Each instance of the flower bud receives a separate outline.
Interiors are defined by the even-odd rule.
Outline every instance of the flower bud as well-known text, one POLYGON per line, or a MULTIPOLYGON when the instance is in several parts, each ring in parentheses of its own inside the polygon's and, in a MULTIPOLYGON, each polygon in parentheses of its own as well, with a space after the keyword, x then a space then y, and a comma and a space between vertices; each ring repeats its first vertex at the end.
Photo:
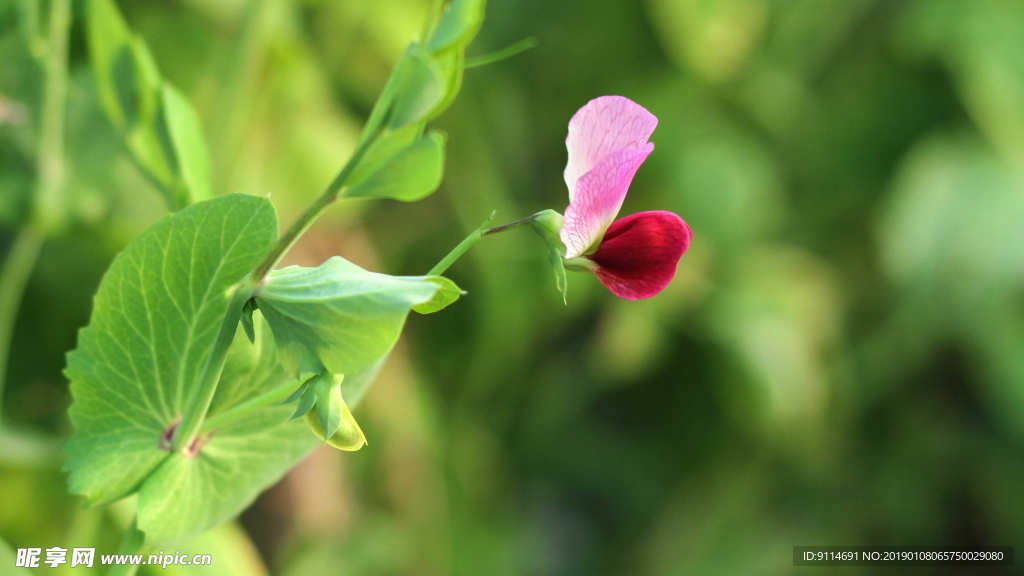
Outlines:
POLYGON ((328 384, 329 389, 325 391, 326 398, 318 398, 317 409, 308 411, 303 419, 316 436, 330 445, 341 450, 352 451, 358 450, 367 443, 364 434, 343 399, 341 392, 341 379, 339 376, 335 381, 328 384), (325 425, 327 430, 333 429, 332 433, 325 439, 325 425))

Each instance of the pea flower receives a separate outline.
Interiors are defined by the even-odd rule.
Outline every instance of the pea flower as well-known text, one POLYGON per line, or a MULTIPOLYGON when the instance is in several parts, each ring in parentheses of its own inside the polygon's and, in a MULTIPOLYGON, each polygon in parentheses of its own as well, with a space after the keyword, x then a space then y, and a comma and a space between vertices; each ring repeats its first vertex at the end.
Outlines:
POLYGON ((640 212, 615 221, 634 175, 655 147, 648 140, 658 122, 655 116, 628 98, 617 96, 602 96, 587 103, 570 119, 567 138, 568 160, 564 173, 570 199, 559 234, 566 250, 565 263, 568 267, 589 269, 615 295, 628 300, 648 299, 664 289, 674 276, 678 261, 688 248, 691 238, 691 230, 677 214, 665 211, 640 212))

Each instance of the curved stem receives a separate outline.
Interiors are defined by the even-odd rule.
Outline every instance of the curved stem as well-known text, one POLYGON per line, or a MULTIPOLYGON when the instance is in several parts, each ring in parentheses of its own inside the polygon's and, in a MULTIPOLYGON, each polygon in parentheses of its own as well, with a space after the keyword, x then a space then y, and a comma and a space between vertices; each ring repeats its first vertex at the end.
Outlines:
POLYGON ((492 220, 496 212, 492 212, 490 216, 476 229, 472 232, 427 273, 427 275, 440 275, 457 260, 484 235, 488 233, 485 228, 492 220))
POLYGON ((44 239, 43 234, 33 226, 27 226, 19 231, 0 272, 0 415, 2 415, 3 393, 12 338, 18 311, 26 285, 33 269, 44 239))

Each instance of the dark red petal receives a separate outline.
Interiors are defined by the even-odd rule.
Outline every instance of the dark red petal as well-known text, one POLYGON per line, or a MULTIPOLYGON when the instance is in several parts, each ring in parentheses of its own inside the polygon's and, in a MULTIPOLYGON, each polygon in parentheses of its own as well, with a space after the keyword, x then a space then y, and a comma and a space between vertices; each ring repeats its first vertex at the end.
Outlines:
POLYGON ((665 211, 652 211, 634 214, 613 222, 608 229, 598 250, 587 257, 598 265, 595 272, 600 281, 615 295, 628 300, 644 299, 655 295, 665 288, 674 276, 678 261, 688 248, 691 238, 691 230, 677 214, 665 211))

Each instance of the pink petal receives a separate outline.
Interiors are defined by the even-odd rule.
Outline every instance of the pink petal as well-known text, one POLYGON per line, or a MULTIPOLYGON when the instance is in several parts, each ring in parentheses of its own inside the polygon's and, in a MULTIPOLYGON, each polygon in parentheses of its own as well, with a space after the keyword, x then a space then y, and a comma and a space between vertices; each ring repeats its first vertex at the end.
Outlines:
POLYGON ((616 296, 630 300, 644 299, 656 295, 668 285, 674 276, 678 261, 688 248, 692 234, 685 222, 674 213, 665 211, 653 211, 634 214, 614 222, 609 228, 599 249, 588 258, 598 265, 594 272, 600 281, 616 296))
POLYGON ((567 139, 568 161, 564 174, 569 193, 570 203, 574 200, 578 181, 583 175, 590 171, 607 155, 619 149, 642 149, 657 126, 657 118, 641 106, 625 97, 617 96, 603 96, 590 101, 577 112, 569 122, 567 139))
POLYGON ((591 170, 582 176, 577 183, 578 191, 566 210, 560 236, 567 249, 566 258, 572 258, 584 254, 599 241, 619 212, 631 182, 637 170, 654 148, 653 143, 647 143, 640 149, 619 149, 606 156, 591 170))

